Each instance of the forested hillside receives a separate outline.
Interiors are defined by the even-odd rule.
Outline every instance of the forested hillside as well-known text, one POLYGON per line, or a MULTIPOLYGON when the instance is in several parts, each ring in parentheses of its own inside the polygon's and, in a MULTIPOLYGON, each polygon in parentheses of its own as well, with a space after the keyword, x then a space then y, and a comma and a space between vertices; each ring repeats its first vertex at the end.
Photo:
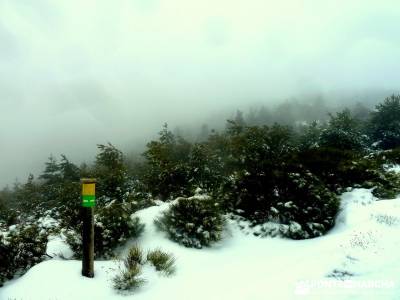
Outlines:
POLYGON ((98 145, 98 153, 93 164, 76 165, 64 155, 58 157, 50 156, 43 173, 36 178, 30 174, 26 182, 5 188, 0 193, 0 284, 19 275, 46 258, 46 244, 49 235, 62 234, 78 259, 81 254, 80 178, 92 177, 97 179, 95 222, 96 258, 112 258, 117 247, 123 245, 126 240, 140 236, 144 226, 138 217, 129 217, 136 211, 154 205, 154 200, 169 201, 179 198, 156 222, 159 229, 166 232, 169 238, 187 247, 203 248, 219 240, 227 219, 235 221, 246 220, 253 226, 261 225, 263 230, 256 234, 261 237, 279 236, 295 239, 306 239, 323 235, 335 225, 335 218, 340 206, 339 195, 355 186, 371 189, 374 196, 383 199, 395 198, 400 192, 400 176, 388 170, 391 165, 400 164, 400 96, 393 95, 383 100, 372 112, 365 110, 363 114, 346 109, 329 115, 327 120, 298 120, 295 126, 276 123, 266 125, 239 113, 235 119, 227 121, 225 130, 207 132, 199 141, 189 141, 171 131, 166 123, 160 132, 158 139, 149 142, 141 158, 127 160, 124 154, 111 143, 98 145), (55 222, 44 222, 47 218, 55 222))

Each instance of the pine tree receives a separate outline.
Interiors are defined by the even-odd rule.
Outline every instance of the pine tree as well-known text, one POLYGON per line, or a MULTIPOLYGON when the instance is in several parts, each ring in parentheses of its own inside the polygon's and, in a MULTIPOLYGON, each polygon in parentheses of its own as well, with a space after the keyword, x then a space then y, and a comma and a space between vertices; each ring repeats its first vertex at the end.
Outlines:
POLYGON ((301 150, 305 150, 317 148, 320 146, 320 138, 322 130, 322 126, 316 121, 313 121, 310 125, 306 127, 305 131, 300 137, 300 146, 301 150))
POLYGON ((172 132, 168 130, 168 126, 166 123, 159 135, 159 139, 151 142, 147 144, 147 149, 143 154, 147 161, 148 167, 144 177, 144 181, 153 195, 161 198, 162 199, 166 199, 169 197, 181 196, 187 194, 188 190, 188 166, 189 156, 191 149, 191 144, 183 138, 179 136, 176 137, 172 132))
POLYGON ((51 184, 59 182, 61 180, 60 169, 60 168, 57 161, 52 154, 50 156, 45 164, 46 166, 44 171, 39 177, 40 179, 44 179, 47 184, 51 184))
POLYGON ((393 95, 386 98, 383 103, 377 105, 376 110, 372 112, 371 117, 369 124, 369 129, 370 135, 372 139, 380 148, 385 149, 391 149, 400 146, 400 95, 393 95))
POLYGON ((4 199, 3 198, 1 194, 0 195, 0 224, 2 220, 3 221, 4 221, 6 216, 7 210, 6 204, 4 199))
POLYGON ((239 125, 240 126, 244 127, 246 124, 243 116, 243 112, 239 110, 237 110, 236 113, 235 120, 234 118, 235 123, 239 125))
POLYGON ((61 156, 61 160, 58 167, 59 167, 60 173, 61 176, 63 180, 76 181, 78 181, 80 177, 80 171, 78 167, 69 161, 67 157, 63 154, 61 156))
POLYGON ((97 146, 100 152, 96 155, 95 170, 95 174, 98 181, 98 196, 106 196, 111 198, 115 198, 121 201, 123 196, 126 191, 127 177, 127 172, 122 152, 109 142, 107 145, 98 144, 97 146))
POLYGON ((28 178, 26 183, 20 186, 16 192, 16 197, 19 209, 24 212, 36 213, 40 213, 39 209, 43 204, 44 200, 43 195, 41 192, 40 185, 35 182, 34 174, 29 174, 28 178))
POLYGON ((321 146, 331 148, 342 150, 349 150, 358 151, 362 150, 363 146, 363 142, 360 125, 359 121, 353 117, 349 109, 346 109, 341 112, 336 113, 336 115, 330 115, 330 120, 329 120, 327 128, 322 131, 320 141, 321 146))

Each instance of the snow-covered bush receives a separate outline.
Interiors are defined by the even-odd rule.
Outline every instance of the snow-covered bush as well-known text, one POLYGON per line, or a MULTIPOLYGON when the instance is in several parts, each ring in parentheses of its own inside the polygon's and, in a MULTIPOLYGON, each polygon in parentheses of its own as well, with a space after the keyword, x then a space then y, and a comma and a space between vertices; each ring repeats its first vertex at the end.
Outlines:
POLYGON ((206 142, 199 142, 192 144, 179 135, 172 134, 165 123, 158 140, 147 143, 147 149, 143 154, 146 159, 146 163, 142 167, 142 181, 151 193, 155 196, 164 200, 168 199, 171 200, 180 196, 186 197, 192 194, 196 187, 200 187, 207 191, 210 191, 219 186, 224 177, 222 173, 222 166, 218 150, 213 147, 213 136, 206 142))
POLYGON ((387 150, 381 150, 373 152, 368 155, 368 158, 372 159, 378 162, 380 165, 391 166, 400 164, 400 146, 396 148, 387 150))
POLYGON ((265 221, 269 207, 270 199, 276 198, 275 186, 280 179, 281 175, 287 173, 287 165, 291 162, 295 149, 292 138, 292 132, 288 127, 276 125, 269 127, 265 126, 261 127, 254 126, 250 127, 242 127, 235 123, 231 123, 228 129, 229 142, 227 148, 229 152, 227 164, 229 172, 227 180, 222 184, 220 189, 214 192, 215 198, 221 199, 224 209, 229 211, 242 210, 247 217, 261 219, 261 222, 265 221))
POLYGON ((364 157, 352 151, 329 148, 323 148, 318 148, 301 151, 298 155, 297 161, 319 178, 333 192, 340 194, 348 187, 359 187, 372 188, 380 184, 388 187, 388 182, 385 178, 385 173, 382 167, 384 160, 381 156, 373 155, 369 155, 364 157))
POLYGON ((137 179, 133 180, 132 178, 127 185, 129 190, 124 194, 123 199, 124 204, 127 209, 132 213, 155 205, 154 200, 152 197, 150 192, 146 191, 146 187, 143 182, 137 179))
POLYGON ((373 182, 374 189, 372 193, 376 197, 380 199, 393 199, 397 197, 400 193, 400 175, 395 173, 396 172, 380 172, 378 178, 374 181, 373 182))
POLYGON ((330 115, 330 119, 328 125, 326 129, 322 130, 319 141, 319 145, 323 147, 344 150, 360 151, 363 149, 364 141, 365 139, 361 133, 361 127, 359 122, 351 113, 349 109, 345 109, 344 111, 336 113, 336 115, 330 115))
POLYGON ((60 221, 62 227, 67 227, 76 228, 80 223, 83 217, 80 215, 81 201, 81 184, 78 182, 64 182, 57 185, 54 194, 57 198, 58 203, 51 209, 52 213, 52 217, 60 221))
POLYGON ((201 248, 221 239, 222 232, 224 228, 225 221, 222 215, 218 204, 210 197, 202 195, 198 195, 188 198, 178 198, 171 205, 169 209, 163 213, 159 218, 155 220, 155 223, 160 230, 164 231, 168 234, 169 238, 187 247, 201 248))
POLYGON ((143 181, 153 195, 162 199, 167 199, 178 196, 185 195, 189 192, 188 187, 188 174, 187 163, 189 159, 191 144, 179 136, 175 136, 168 128, 166 123, 159 135, 159 139, 151 142, 147 144, 147 149, 143 154, 146 159, 146 169, 143 177, 143 181))
POLYGON ((175 260, 174 256, 170 253, 165 252, 160 249, 154 249, 156 250, 149 251, 147 255, 147 261, 151 263, 156 269, 156 270, 161 272, 167 276, 168 276, 172 275, 175 271, 175 260))
MULTIPOLYGON (((275 125, 271 127, 244 127, 233 123, 228 131, 229 137, 228 149, 232 152, 230 164, 232 171, 228 179, 215 194, 216 198, 221 199, 224 209, 230 213, 238 214, 251 221, 253 225, 262 224, 271 221, 280 224, 281 234, 294 238, 306 238, 321 235, 333 225, 333 221, 339 206, 338 200, 334 194, 329 191, 324 183, 302 165, 304 158, 302 154, 295 145, 294 134, 290 128, 283 126, 275 125)), ((319 148, 305 147, 304 152, 311 152, 319 150, 319 148)), ((328 160, 329 168, 334 167, 328 160)), ((343 150, 334 150, 338 152, 343 150)))
POLYGON ((389 163, 394 164, 400 164, 400 147, 393 149, 385 152, 385 155, 389 163))
POLYGON ((108 256, 112 255, 113 249, 119 244, 123 243, 130 238, 137 238, 143 232, 144 226, 140 221, 138 217, 132 217, 124 204, 114 202, 103 208, 100 208, 98 212, 95 216, 95 239, 101 237, 95 244, 96 250, 104 256, 108 256))
POLYGON ((323 125, 316 121, 313 121, 312 123, 304 127, 303 128, 298 140, 299 148, 303 150, 314 149, 320 147, 321 142, 320 139, 321 134, 323 129, 324 129, 323 125))
POLYGON ((18 223, 18 213, 15 209, 11 209, 7 207, 3 206, 3 208, 0 201, 0 230, 2 226, 10 226, 14 224, 18 223))
POLYGON ((378 153, 372 153, 367 156, 362 157, 353 152, 329 148, 318 148, 300 152, 298 161, 325 183, 330 190, 338 194, 343 193, 347 187, 355 187, 374 188, 373 195, 381 199, 395 198, 400 192, 400 179, 399 175, 388 171, 383 167, 388 164, 393 164, 396 160, 400 158, 399 152, 395 151, 385 151, 378 153))
POLYGON ((339 208, 339 200, 335 194, 329 191, 323 183, 315 176, 309 172, 301 172, 297 173, 288 173, 286 184, 277 187, 277 192, 281 198, 271 206, 269 217, 285 225, 281 231, 286 236, 296 239, 310 238, 322 235, 334 225, 334 220, 339 208))
POLYGON ((355 165, 354 170, 349 170, 348 175, 361 181, 359 186, 366 188, 373 188, 373 195, 380 199, 395 199, 399 193, 400 195, 400 174, 397 173, 390 167, 395 165, 400 159, 400 152, 397 148, 393 150, 389 150, 372 153, 365 157, 353 163, 355 165), (357 169, 357 173, 353 171, 357 169))
POLYGON ((10 249, 5 245, 3 240, 1 238, 0 241, 0 286, 2 286, 4 282, 5 281, 13 278, 15 270, 14 272, 9 269, 9 265, 11 264, 11 260, 12 258, 10 249))
MULTIPOLYGON (((95 213, 95 257, 112 257, 114 248, 120 244, 124 243, 128 238, 137 238, 142 232, 145 226, 140 222, 138 217, 131 217, 131 215, 124 204, 113 201, 106 206, 97 209, 95 213)), ((80 230, 72 229, 65 232, 68 244, 69 244, 77 257, 82 256, 82 249, 81 234, 80 230)), ((79 229, 82 228, 80 224, 79 229)))
POLYGON ((2 198, 0 194, 0 223, 5 223, 6 218, 8 211, 7 207, 6 206, 5 202, 2 198))
MULTIPOLYGON (((280 224, 278 228, 281 235, 296 239, 309 238, 322 235, 333 226, 335 217, 339 208, 339 201, 335 194, 329 191, 325 185, 314 175, 308 171, 298 167, 295 172, 276 170, 273 172, 262 172, 255 174, 243 173, 233 178, 230 192, 225 193, 225 199, 227 203, 228 210, 233 213, 238 214, 251 221, 253 225, 263 224, 269 222, 280 224)), ((276 234, 274 229, 272 234, 276 234)))
POLYGON ((45 254, 47 242, 47 236, 44 230, 40 229, 36 224, 20 224, 11 226, 7 232, 0 234, 0 287, 4 281, 8 279, 12 279, 15 275, 19 275, 24 273, 31 267, 43 260, 45 254))
POLYGON ((107 145, 97 145, 99 152, 96 157, 96 160, 94 168, 94 175, 97 180, 97 188, 96 194, 99 196, 106 196, 121 201, 127 189, 128 178, 126 165, 124 162, 124 158, 123 153, 112 144, 108 143, 107 145))

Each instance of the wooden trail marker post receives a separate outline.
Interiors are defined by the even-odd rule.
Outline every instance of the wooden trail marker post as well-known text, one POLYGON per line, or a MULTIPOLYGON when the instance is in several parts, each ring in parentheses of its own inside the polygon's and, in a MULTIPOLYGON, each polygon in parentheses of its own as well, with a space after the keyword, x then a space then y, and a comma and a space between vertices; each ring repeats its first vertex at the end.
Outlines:
POLYGON ((95 195, 95 186, 96 180, 89 178, 81 179, 82 191, 82 219, 83 223, 82 236, 82 247, 83 251, 82 260, 82 275, 86 277, 93 278, 94 276, 94 217, 95 195))

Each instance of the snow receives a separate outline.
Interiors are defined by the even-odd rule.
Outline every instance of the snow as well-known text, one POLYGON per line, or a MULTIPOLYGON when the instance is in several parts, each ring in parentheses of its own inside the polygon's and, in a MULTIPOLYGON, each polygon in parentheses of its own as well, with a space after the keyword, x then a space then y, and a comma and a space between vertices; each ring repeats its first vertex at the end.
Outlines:
POLYGON ((62 234, 57 236, 49 236, 49 240, 47 244, 46 253, 54 258, 55 256, 67 259, 71 258, 73 256, 73 252, 69 245, 65 243, 65 238, 62 234))
MULTIPOLYGON (((42 228, 46 228, 48 229, 58 227, 56 226, 60 223, 58 221, 48 215, 46 215, 43 217, 38 219, 38 223, 42 228)), ((49 212, 44 212, 47 213, 49 212)))
POLYGON ((384 165, 386 171, 391 171, 396 173, 400 173, 400 165, 396 164, 398 165, 384 165))
MULTIPOLYGON (((209 248, 197 249, 186 248, 167 239, 165 234, 156 230, 153 221, 169 205, 161 202, 154 206, 135 213, 146 225, 144 233, 140 239, 129 241, 125 246, 120 248, 121 257, 128 252, 129 247, 137 243, 145 250, 160 248, 175 255, 177 271, 173 277, 165 277, 158 273, 150 266, 144 267, 143 274, 147 281, 145 285, 131 295, 122 295, 113 290, 111 279, 118 271, 120 261, 95 261, 95 278, 91 279, 80 276, 81 262, 73 260, 62 260, 58 257, 41 263, 32 268, 22 277, 8 282, 0 291, 0 299, 43 300, 49 299, 68 300, 94 299, 99 300, 136 299, 140 300, 155 299, 193 300, 200 299, 258 300, 277 299, 397 299, 400 291, 400 255, 398 250, 400 245, 400 199, 377 201, 368 189, 355 189, 342 195, 341 210, 337 217, 336 225, 327 235, 313 239, 297 241, 288 239, 267 237, 261 238, 255 236, 249 231, 245 232, 239 228, 237 221, 230 220, 222 241, 209 248)), ((47 250, 55 253, 68 251, 61 237, 52 237, 47 250)))

